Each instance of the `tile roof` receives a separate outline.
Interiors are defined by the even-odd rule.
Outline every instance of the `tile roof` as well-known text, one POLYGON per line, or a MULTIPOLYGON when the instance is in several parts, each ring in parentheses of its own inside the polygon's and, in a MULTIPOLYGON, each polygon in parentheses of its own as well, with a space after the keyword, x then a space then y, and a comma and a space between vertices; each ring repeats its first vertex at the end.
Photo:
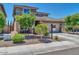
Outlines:
POLYGON ((33 9, 37 9, 39 8, 30 6, 18 5, 14 5, 14 9, 15 7, 24 8, 28 8, 33 9))
POLYGON ((64 23, 64 18, 63 20, 61 19, 56 19, 48 17, 36 17, 36 21, 41 21, 46 22, 50 22, 55 23, 53 22, 59 23, 57 22, 64 23))

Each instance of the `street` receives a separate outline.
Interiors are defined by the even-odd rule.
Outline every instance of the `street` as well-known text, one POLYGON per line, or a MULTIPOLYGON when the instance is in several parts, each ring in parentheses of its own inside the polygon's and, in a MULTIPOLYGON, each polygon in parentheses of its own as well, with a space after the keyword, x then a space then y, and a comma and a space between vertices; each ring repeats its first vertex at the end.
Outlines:
POLYGON ((46 53, 42 54, 39 55, 79 55, 79 47, 77 48, 73 48, 64 50, 51 52, 46 53))
MULTIPOLYGON (((73 48, 64 50, 51 52, 40 54, 41 55, 79 55, 79 47, 75 48, 73 48)), ((66 38, 66 39, 74 42, 79 44, 78 42, 79 42, 78 38, 79 40, 79 36, 77 35, 68 34, 64 33, 60 33, 58 34, 53 34, 58 36, 64 38, 66 38)))

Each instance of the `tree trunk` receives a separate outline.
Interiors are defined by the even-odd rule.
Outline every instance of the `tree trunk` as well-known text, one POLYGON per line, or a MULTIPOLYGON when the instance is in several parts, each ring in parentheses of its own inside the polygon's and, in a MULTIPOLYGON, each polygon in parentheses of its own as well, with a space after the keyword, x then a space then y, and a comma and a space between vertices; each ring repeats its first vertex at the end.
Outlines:
MULTIPOLYGON (((28 35, 29 37, 29 33, 28 31, 28 35)), ((29 30, 29 29, 30 28, 26 29, 29 30)))
POLYGON ((72 30, 72 31, 74 35, 74 27, 72 30))
POLYGON ((43 37, 41 34, 41 39, 42 41, 42 37, 43 37))
POLYGON ((0 35, 2 33, 2 29, 0 29, 0 35))
POLYGON ((77 33, 77 27, 76 29, 76 35, 77 33))

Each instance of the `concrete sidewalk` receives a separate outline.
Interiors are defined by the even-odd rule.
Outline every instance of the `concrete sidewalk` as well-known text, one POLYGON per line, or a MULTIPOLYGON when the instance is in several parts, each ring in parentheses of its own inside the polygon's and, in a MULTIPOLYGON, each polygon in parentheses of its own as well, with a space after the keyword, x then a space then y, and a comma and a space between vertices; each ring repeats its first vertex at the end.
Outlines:
POLYGON ((23 45, 19 46, 7 47, 0 48, 0 54, 3 55, 34 55, 44 53, 55 51, 67 49, 72 48, 79 47, 79 45, 76 44, 72 42, 66 41, 61 41, 63 42, 59 42, 45 43, 36 44, 28 45, 23 45))

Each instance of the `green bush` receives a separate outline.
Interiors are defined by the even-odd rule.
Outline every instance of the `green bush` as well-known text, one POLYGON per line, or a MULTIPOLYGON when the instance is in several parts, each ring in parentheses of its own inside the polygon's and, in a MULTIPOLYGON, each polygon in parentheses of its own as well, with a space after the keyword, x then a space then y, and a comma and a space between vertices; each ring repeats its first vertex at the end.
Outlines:
POLYGON ((38 24, 35 28, 35 32, 41 35, 47 36, 49 33, 48 32, 48 28, 47 24, 38 24))
POLYGON ((16 34, 12 37, 12 41, 15 43, 19 43, 23 42, 24 38, 24 35, 20 34, 16 34))
POLYGON ((3 12, 0 12, 0 33, 2 33, 2 31, 6 23, 5 18, 5 16, 3 12))

